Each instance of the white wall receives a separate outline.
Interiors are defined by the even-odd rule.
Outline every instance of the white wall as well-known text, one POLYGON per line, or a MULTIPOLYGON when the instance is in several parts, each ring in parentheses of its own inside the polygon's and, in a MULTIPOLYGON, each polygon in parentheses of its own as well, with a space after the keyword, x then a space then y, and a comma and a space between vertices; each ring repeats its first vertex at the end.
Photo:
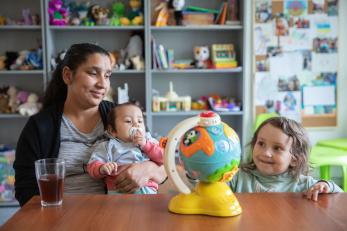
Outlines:
POLYGON ((338 65, 337 88, 337 106, 338 118, 337 127, 329 128, 314 128, 308 129, 309 134, 311 140, 313 144, 320 140, 325 139, 331 139, 341 137, 347 137, 347 88, 346 90, 347 84, 347 27, 347 1, 341 0, 339 3, 339 23, 338 46, 338 58, 339 62, 338 65))
MULTIPOLYGON (((347 4, 347 0, 339 0, 339 13, 338 17, 339 21, 338 30, 339 28, 338 41, 338 58, 339 62, 338 65, 337 88, 337 110, 338 115, 337 127, 307 128, 313 146, 317 141, 325 139, 331 139, 341 137, 347 137, 347 68, 347 4)), ((252 99, 253 97, 253 85, 252 81, 251 73, 247 73, 246 80, 247 81, 245 90, 248 95, 245 105, 253 105, 252 99)), ((251 116, 245 117, 247 126, 246 142, 249 141, 252 134, 252 125, 254 120, 254 116, 249 115, 251 116)), ((245 24, 251 25, 252 17, 246 17, 245 24)), ((253 10, 250 9, 254 6, 251 4, 247 6, 251 15, 252 15, 253 10)), ((251 55, 247 55, 246 59, 248 62, 252 62, 252 58, 251 55)), ((253 39, 248 39, 249 41, 244 41, 248 43, 247 44, 252 44, 253 39)), ((252 33, 252 28, 247 28, 248 33, 252 33)), ((249 110, 254 114, 254 106, 249 110)), ((246 49, 251 52, 253 49, 246 49)))

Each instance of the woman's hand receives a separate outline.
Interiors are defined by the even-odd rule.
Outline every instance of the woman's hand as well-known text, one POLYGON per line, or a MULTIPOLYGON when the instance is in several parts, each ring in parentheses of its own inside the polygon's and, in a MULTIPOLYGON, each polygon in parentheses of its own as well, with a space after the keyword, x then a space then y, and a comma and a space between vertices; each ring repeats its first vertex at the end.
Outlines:
POLYGON ((319 200, 318 199, 318 195, 322 193, 329 193, 330 191, 330 189, 328 183, 321 181, 315 184, 309 189, 304 193, 307 199, 315 201, 319 200))
POLYGON ((124 193, 132 193, 140 188, 145 186, 150 179, 158 183, 160 183, 164 180, 166 176, 164 168, 162 166, 160 167, 154 163, 150 161, 145 161, 147 162, 118 166, 118 171, 117 176, 114 182, 114 185, 117 191, 124 193))

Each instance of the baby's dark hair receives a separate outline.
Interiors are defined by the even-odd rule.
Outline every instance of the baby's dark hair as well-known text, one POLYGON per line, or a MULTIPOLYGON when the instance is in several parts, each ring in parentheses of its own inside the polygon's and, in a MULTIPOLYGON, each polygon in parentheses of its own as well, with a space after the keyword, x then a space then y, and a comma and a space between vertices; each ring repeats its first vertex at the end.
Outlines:
POLYGON ((144 116, 143 111, 143 109, 140 104, 136 101, 132 101, 124 103, 120 104, 117 104, 112 108, 108 114, 107 119, 108 129, 113 129, 111 130, 116 131, 116 125, 115 121, 117 116, 117 109, 118 109, 125 106, 133 106, 138 107, 141 111, 143 116, 144 116))
MULTIPOLYGON (((283 133, 292 138, 292 143, 291 147, 290 152, 295 160, 295 165, 289 167, 289 172, 293 177, 298 178, 302 174, 307 176, 309 169, 309 165, 308 158, 310 150, 310 144, 308 136, 304 128, 297 122, 291 119, 284 117, 274 117, 265 121, 259 126, 255 132, 249 145, 251 146, 251 150, 252 152, 256 144, 259 132, 265 125, 269 124, 276 128, 280 129, 283 133)), ((246 171, 251 170, 256 168, 252 158, 249 163, 241 164, 241 168, 246 171)))

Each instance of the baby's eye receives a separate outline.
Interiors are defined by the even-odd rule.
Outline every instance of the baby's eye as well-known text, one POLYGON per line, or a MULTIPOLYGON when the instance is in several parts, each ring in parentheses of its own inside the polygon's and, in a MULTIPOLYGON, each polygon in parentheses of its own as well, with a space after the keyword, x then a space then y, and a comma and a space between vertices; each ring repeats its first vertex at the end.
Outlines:
POLYGON ((125 123, 132 123, 132 121, 130 120, 125 120, 125 123))
POLYGON ((143 123, 143 120, 138 120, 138 123, 141 124, 143 123))

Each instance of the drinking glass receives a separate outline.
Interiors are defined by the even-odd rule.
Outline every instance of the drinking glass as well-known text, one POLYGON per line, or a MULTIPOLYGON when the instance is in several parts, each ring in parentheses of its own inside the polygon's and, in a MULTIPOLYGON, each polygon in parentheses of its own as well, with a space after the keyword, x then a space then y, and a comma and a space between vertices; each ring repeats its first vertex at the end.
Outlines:
POLYGON ((62 204, 63 198, 64 185, 65 169, 65 163, 63 159, 55 158, 50 158, 46 159, 42 159, 35 161, 35 170, 41 198, 41 206, 57 206, 62 204))

